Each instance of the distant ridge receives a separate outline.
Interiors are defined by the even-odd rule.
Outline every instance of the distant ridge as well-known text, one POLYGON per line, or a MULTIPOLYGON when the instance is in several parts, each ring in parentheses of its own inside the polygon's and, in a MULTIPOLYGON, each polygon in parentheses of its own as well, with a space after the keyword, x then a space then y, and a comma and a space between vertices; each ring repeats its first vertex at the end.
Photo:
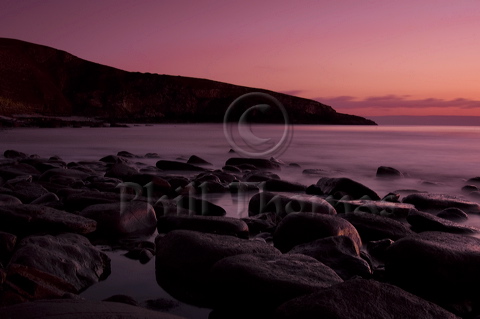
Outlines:
MULTIPOLYGON (((376 125, 373 121, 357 116, 339 113, 331 107, 315 101, 261 89, 239 86, 210 80, 186 77, 134 72, 129 72, 80 59, 66 52, 44 46, 13 39, 0 38, 0 116, 11 116, 15 114, 36 114, 50 116, 75 116, 92 117, 131 122, 221 122, 230 103, 243 94, 251 92, 265 92, 277 98, 286 108, 292 123, 305 124, 337 124, 376 125)), ((264 117, 267 121, 278 122, 279 118, 267 113, 264 117)))
POLYGON ((370 118, 380 125, 427 125, 450 126, 480 126, 480 116, 372 116, 370 118))

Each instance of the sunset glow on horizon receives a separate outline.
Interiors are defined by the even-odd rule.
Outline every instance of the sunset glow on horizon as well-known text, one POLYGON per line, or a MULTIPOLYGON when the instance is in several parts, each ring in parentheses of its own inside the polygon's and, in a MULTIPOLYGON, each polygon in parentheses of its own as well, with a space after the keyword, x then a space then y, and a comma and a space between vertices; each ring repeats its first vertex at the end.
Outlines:
POLYGON ((480 1, 461 1, 430 0, 422 1, 251 1, 133 1, 122 0, 86 1, 32 0, 18 1, 8 0, 0 2, 0 37, 13 38, 45 45, 68 52, 84 59, 126 70, 196 77, 271 90, 317 100, 331 106, 340 112, 364 116, 393 115, 459 115, 480 116, 480 1))

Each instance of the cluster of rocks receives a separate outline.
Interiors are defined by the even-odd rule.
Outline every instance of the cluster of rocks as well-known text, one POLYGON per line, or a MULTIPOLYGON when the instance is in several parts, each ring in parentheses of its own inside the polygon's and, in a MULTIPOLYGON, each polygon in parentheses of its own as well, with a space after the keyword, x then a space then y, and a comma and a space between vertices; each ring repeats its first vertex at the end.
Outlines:
MULTIPOLYGON (((145 312, 132 306, 100 303, 79 300, 78 293, 109 275, 110 259, 92 244, 107 239, 116 243, 123 238, 132 238, 126 256, 146 263, 155 256, 155 278, 159 285, 178 300, 213 309, 210 318, 459 318, 473 318, 480 313, 480 275, 476 267, 480 265, 480 240, 472 236, 480 230, 464 224, 471 214, 480 214, 480 204, 453 196, 414 192, 400 200, 400 194, 390 193, 382 198, 369 187, 348 178, 321 177, 316 184, 308 186, 281 180, 278 173, 286 164, 274 159, 230 158, 221 169, 213 169, 210 163, 196 156, 186 161, 158 160, 155 167, 136 162, 139 156, 124 151, 97 161, 66 163, 58 157, 42 158, 7 149, 0 163, 0 301, 6 313, 40 312, 49 307, 57 315, 66 313, 71 308, 83 313, 89 309, 99 318, 107 312, 130 313, 148 318, 172 318, 165 314, 145 312), (226 210, 206 199, 205 194, 225 193, 235 198, 248 196, 248 216, 244 218, 226 217, 226 210), (25 308, 13 304, 41 299, 51 300, 31 303, 25 308), (155 232, 159 234, 153 242, 144 239, 155 232)), ((377 172, 378 178, 403 178, 394 169, 382 167, 377 172)), ((148 154, 142 157, 158 158, 158 154, 148 154)))

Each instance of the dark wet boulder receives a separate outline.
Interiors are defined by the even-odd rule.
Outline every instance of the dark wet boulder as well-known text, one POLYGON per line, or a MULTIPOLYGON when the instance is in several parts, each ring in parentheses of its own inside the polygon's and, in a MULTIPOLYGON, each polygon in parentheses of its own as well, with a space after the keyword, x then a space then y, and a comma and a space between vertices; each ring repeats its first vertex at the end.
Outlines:
POLYGON ((475 185, 479 185, 480 187, 480 177, 474 177, 469 179, 468 178, 467 183, 475 185))
POLYGON ((243 158, 238 157, 234 158, 231 158, 226 161, 225 165, 239 166, 242 165, 251 165, 258 169, 272 169, 276 170, 280 169, 280 165, 277 163, 268 159, 254 158, 243 158))
POLYGON ((343 281, 335 272, 324 264, 311 257, 300 254, 273 255, 269 254, 241 254, 222 259, 212 266, 209 284, 213 287, 214 309, 237 309, 244 312, 249 310, 274 309, 283 303, 293 298, 339 283, 343 281))
POLYGON ((464 221, 468 220, 468 215, 464 212, 461 210, 457 208, 446 208, 437 214, 437 218, 438 217, 452 221, 457 222, 464 221))
POLYGON ((408 226, 401 222, 390 218, 372 214, 363 212, 353 212, 351 213, 337 215, 352 223, 351 224, 356 228, 364 242, 380 240, 388 238, 394 240, 396 240, 413 234, 413 231, 408 226))
POLYGON ((408 216, 407 215, 407 220, 412 227, 412 231, 413 230, 417 232, 434 231, 438 231, 450 233, 465 234, 472 234, 480 232, 480 229, 473 227, 456 223, 436 216, 432 214, 418 211, 412 210, 408 216))
POLYGON ((324 193, 335 197, 338 194, 342 195, 340 197, 347 195, 354 199, 361 199, 359 198, 374 200, 380 200, 378 194, 366 186, 360 183, 355 181, 348 178, 333 178, 323 177, 317 181, 316 185, 319 186, 324 193))
POLYGON ((211 163, 195 155, 192 155, 187 161, 188 164, 199 165, 212 165, 211 163))
POLYGON ((126 158, 121 157, 114 155, 109 155, 100 159, 99 161, 102 162, 109 164, 123 163, 127 163, 127 165, 130 161, 126 158))
POLYGON ((86 172, 76 169, 65 169, 58 168, 54 169, 51 169, 47 171, 44 172, 40 177, 40 181, 47 181, 45 182, 51 181, 54 179, 63 178, 67 178, 73 180, 87 180, 87 178, 91 176, 95 176, 97 174, 94 172, 86 172))
POLYGON ((211 173, 213 174, 219 178, 221 183, 226 183, 228 184, 233 182, 237 182, 238 180, 237 176, 233 174, 219 170, 216 170, 211 173))
POLYGON ((181 209, 189 210, 195 213, 195 215, 212 216, 225 216, 227 212, 223 208, 206 200, 200 199, 190 196, 182 196, 177 200, 177 204, 181 209))
POLYGON ((59 203, 60 200, 56 194, 49 192, 37 198, 31 202, 31 204, 40 205, 47 205, 54 203, 59 203))
POLYGON ((253 183, 258 183, 265 182, 269 180, 280 180, 280 178, 277 174, 270 172, 266 171, 262 171, 254 170, 248 172, 243 175, 243 181, 253 183))
POLYGON ((0 192, 0 206, 7 205, 23 204, 22 203, 22 201, 16 197, 12 195, 2 194, 0 192))
POLYGON ((392 240, 387 238, 382 240, 372 241, 368 242, 366 245, 368 252, 373 258, 383 261, 385 257, 386 253, 386 250, 395 242, 392 240))
POLYGON ((135 318, 152 319, 182 319, 183 317, 157 311, 148 310, 144 308, 116 302, 58 299, 60 300, 43 300, 10 306, 2 309, 2 312, 5 318, 28 319, 35 319, 39 318, 46 319, 77 319, 84 318, 107 319, 131 319, 135 318))
POLYGON ((162 170, 167 171, 204 171, 205 169, 201 167, 191 164, 181 162, 177 161, 163 160, 161 160, 156 163, 156 167, 162 170))
POLYGON ((466 193, 468 194, 472 192, 476 192, 480 190, 479 189, 477 186, 473 185, 466 185, 461 188, 462 192, 466 193))
POLYGON ((403 202, 415 205, 418 210, 425 211, 440 211, 444 209, 454 207, 463 210, 466 214, 475 213, 480 213, 480 206, 478 203, 469 201, 458 197, 448 195, 440 194, 420 193, 415 194, 411 194, 403 198, 403 202))
POLYGON ((14 249, 16 244, 17 238, 16 236, 10 233, 0 231, 0 263, 5 262, 4 258, 12 253, 14 249))
POLYGON ((15 163, 13 164, 0 166, 0 177, 6 180, 13 179, 19 176, 23 176, 27 175, 28 176, 37 177, 41 175, 41 172, 37 170, 37 169, 30 165, 22 163, 15 163))
POLYGON ((27 301, 43 299, 64 298, 74 296, 79 290, 73 285, 65 280, 68 278, 61 278, 33 267, 18 264, 14 263, 10 263, 5 273, 5 284, 0 291, 0 306, 6 306, 27 301))
POLYGON ((45 188, 40 184, 24 181, 13 184, 6 185, 12 190, 12 195, 20 199, 24 203, 30 203, 35 200, 45 195, 51 193, 45 188))
POLYGON ((207 305, 212 303, 211 296, 211 288, 208 284, 208 277, 212 266, 218 261, 226 257, 242 254, 254 253, 271 254, 281 254, 278 250, 264 242, 242 239, 232 236, 209 234, 186 230, 176 230, 168 233, 163 237, 158 236, 156 240, 156 276, 158 284, 174 297, 183 301, 199 305, 207 305))
POLYGON ((149 152, 151 153, 146 153, 144 157, 147 158, 160 158, 160 155, 159 154, 154 152, 149 152))
POLYGON ((0 230, 11 232, 17 235, 25 235, 44 232, 51 233, 72 232, 74 233, 85 234, 93 232, 96 228, 97 223, 94 220, 63 211, 39 205, 20 204, 22 205, 10 205, 0 206, 0 230))
POLYGON ((342 199, 337 201, 333 201, 336 210, 340 213, 346 213, 355 212, 359 211, 387 217, 395 218, 399 219, 404 218, 408 215, 410 211, 415 209, 415 206, 411 204, 401 203, 386 201, 358 200, 346 200, 342 199))
POLYGON ((24 163, 32 166, 42 173, 50 169, 61 168, 66 168, 66 164, 65 162, 61 160, 51 159, 46 159, 26 158, 28 159, 23 159, 18 162, 23 163, 24 163))
POLYGON ((336 213, 335 209, 325 200, 319 197, 315 196, 301 194, 293 195, 283 195, 266 192, 261 192, 256 194, 250 199, 248 208, 249 216, 255 216, 264 213, 274 213, 282 218, 291 213, 297 212, 316 213, 322 214, 335 215, 336 213))
POLYGON ((349 318, 370 319, 393 319, 397 318, 408 319, 436 319, 440 318, 449 319, 459 319, 458 317, 435 304, 424 300, 393 285, 382 283, 373 280, 357 279, 344 282, 289 301, 280 306, 276 311, 274 319, 309 319, 318 318, 341 319, 349 318))
POLYGON ((351 238, 346 236, 332 236, 313 241, 311 242, 298 245, 291 249, 287 254, 303 254, 314 258, 331 268, 344 280, 350 279, 355 276, 360 276, 366 278, 370 277, 372 272, 368 263, 360 257, 360 253, 357 245, 353 242, 351 238))
POLYGON ((222 170, 226 172, 239 174, 243 172, 238 168, 235 166, 230 165, 226 165, 222 167, 222 170))
POLYGON ((74 286, 77 292, 81 291, 109 275, 110 267, 110 260, 107 255, 97 249, 91 244, 87 238, 76 234, 66 233, 56 236, 47 235, 41 236, 32 236, 22 239, 18 244, 17 248, 10 261, 10 264, 16 264, 34 268, 57 277, 74 286))
POLYGON ((108 204, 99 204, 90 206, 84 209, 80 213, 80 215, 94 220, 97 222, 97 234, 103 236, 123 236, 137 234, 152 234, 155 228, 157 221, 154 209, 151 205, 145 202, 137 201, 132 201, 130 202, 123 202, 108 204))
POLYGON ((313 213, 291 213, 284 218, 279 224, 274 234, 274 245, 283 252, 287 252, 297 245, 314 241, 315 240, 332 236, 338 236, 343 235, 351 238, 357 247, 362 247, 362 242, 358 233, 354 226, 346 220, 340 217, 323 214, 313 213))
MULTIPOLYGON (((120 202, 120 195, 115 193, 109 192, 102 192, 86 190, 84 191, 63 194, 63 201, 67 210, 72 211, 80 211, 90 206, 100 204, 111 204, 120 202)), ((130 196, 126 196, 127 200, 133 199, 134 195, 130 196)))
POLYGON ((306 186, 298 183, 295 183, 287 181, 274 179, 269 179, 262 183, 261 186, 262 187, 264 191, 277 192, 301 192, 301 193, 305 192, 306 188, 306 186))
POLYGON ((403 174, 395 168, 383 166, 379 166, 376 173, 376 177, 385 178, 398 178, 403 177, 403 174))
POLYGON ((23 159, 29 157, 25 153, 14 150, 5 150, 3 154, 5 158, 14 159, 23 159))
POLYGON ((467 236, 440 232, 424 232, 400 239, 391 245, 387 250, 385 266, 387 279, 400 287, 424 298, 434 301, 442 305, 446 305, 467 300, 477 300, 480 296, 478 289, 480 285, 480 239, 467 236))
POLYGON ((207 233, 236 236, 242 238, 249 238, 249 230, 247 224, 243 221, 236 218, 212 216, 193 216, 163 216, 158 218, 157 225, 157 229, 159 233, 166 233, 171 231, 180 229, 197 231, 207 233))
POLYGON ((141 156, 139 156, 127 151, 119 151, 117 154, 117 156, 127 158, 141 158, 141 156))
POLYGON ((306 194, 313 195, 324 195, 323 191, 322 191, 321 187, 320 187, 316 185, 312 184, 313 185, 309 185, 305 190, 306 194))
POLYGON ((250 236, 255 235, 266 232, 271 233, 275 230, 276 226, 275 222, 269 219, 262 219, 260 215, 256 215, 258 216, 247 218, 242 218, 241 220, 245 222, 247 224, 249 231, 250 236))
POLYGON ((107 171, 106 170, 105 177, 119 178, 117 179, 125 180, 132 176, 137 175, 139 173, 137 169, 124 163, 115 163, 117 164, 113 164, 107 171))

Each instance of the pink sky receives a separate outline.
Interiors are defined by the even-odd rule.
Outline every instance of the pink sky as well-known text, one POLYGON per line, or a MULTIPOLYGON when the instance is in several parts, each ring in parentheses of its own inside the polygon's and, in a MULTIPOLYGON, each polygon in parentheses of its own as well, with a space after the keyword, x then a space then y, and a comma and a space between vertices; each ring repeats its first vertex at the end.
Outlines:
POLYGON ((365 116, 384 115, 480 115, 480 1, 409 0, 399 1, 284 1, 280 0, 256 1, 216 1, 148 1, 104 0, 100 1, 28 0, 9 0, 0 2, 0 36, 24 40, 64 50, 82 58, 126 70, 197 77, 284 92, 329 104, 338 111, 365 116))

